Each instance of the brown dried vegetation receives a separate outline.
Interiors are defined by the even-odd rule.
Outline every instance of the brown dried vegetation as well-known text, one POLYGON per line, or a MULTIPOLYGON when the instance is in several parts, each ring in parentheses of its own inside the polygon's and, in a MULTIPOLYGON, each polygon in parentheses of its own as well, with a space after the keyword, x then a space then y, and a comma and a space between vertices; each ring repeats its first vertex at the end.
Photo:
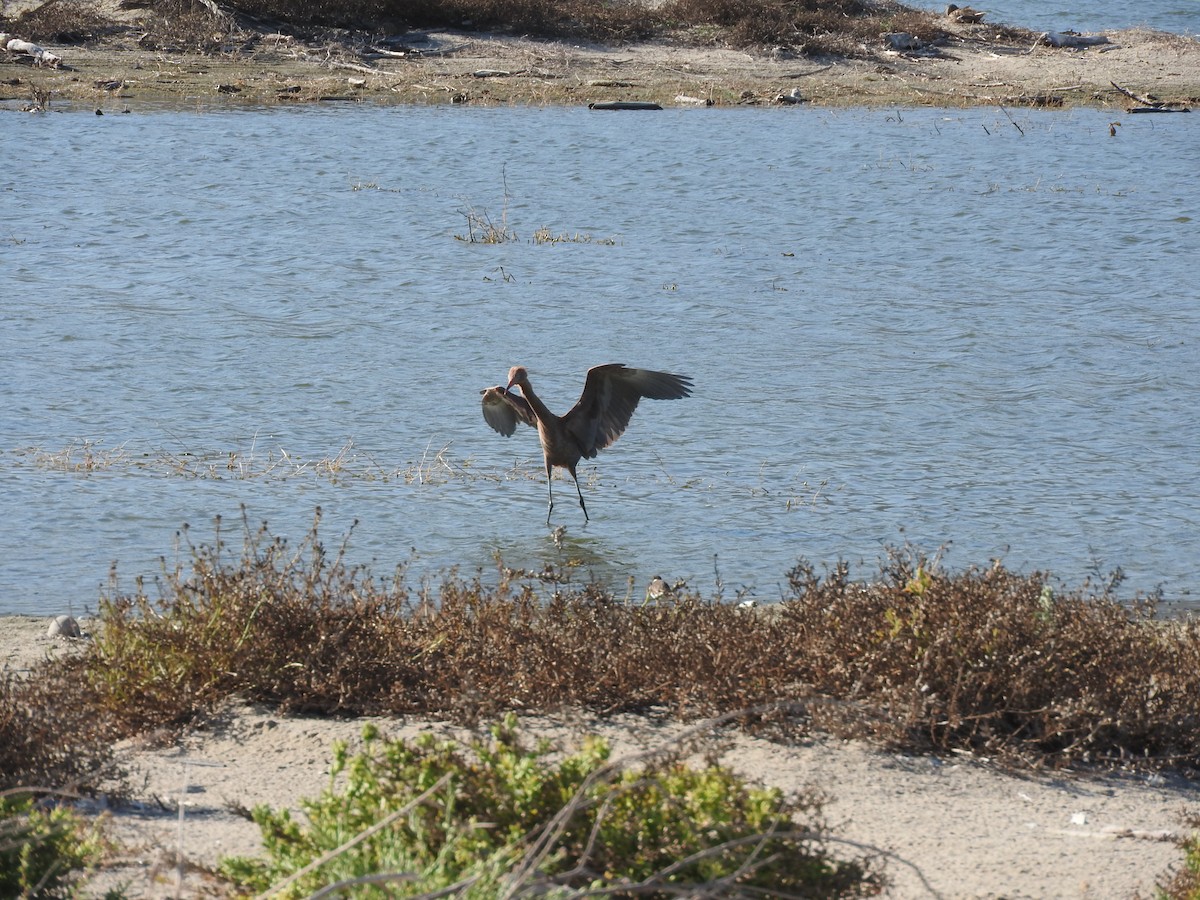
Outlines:
POLYGON ((844 564, 821 576, 803 562, 789 574, 789 589, 780 603, 755 609, 686 595, 656 604, 628 603, 596 584, 570 585, 561 572, 515 573, 502 569, 497 586, 449 574, 437 588, 409 589, 400 578, 382 581, 327 554, 314 531, 300 547, 247 528, 241 553, 232 552, 220 535, 212 546, 186 546, 189 561, 166 574, 158 600, 143 589, 105 598, 87 651, 0 684, 0 765, 3 784, 96 784, 112 740, 199 722, 233 695, 286 710, 331 715, 406 714, 472 721, 510 709, 530 712, 577 708, 603 713, 658 711, 690 719, 746 709, 743 724, 775 731, 813 726, 918 752, 970 751, 1025 766, 1113 765, 1194 769, 1200 764, 1200 622, 1158 619, 1152 601, 1121 604, 1105 590, 1054 595, 1044 575, 1017 575, 1000 565, 948 575, 911 547, 894 552, 874 583, 851 580, 844 564), (51 705, 70 696, 65 712, 51 705))
POLYGON ((948 36, 940 16, 887 0, 627 0, 618 3, 601 0, 300 0, 241 0, 231 3, 202 0, 122 0, 121 8, 138 13, 136 24, 114 22, 94 0, 53 0, 9 20, 0 15, 0 26, 34 40, 68 44, 89 42, 118 30, 137 29, 140 44, 170 49, 231 50, 263 30, 294 34, 302 39, 328 39, 330 28, 371 35, 419 29, 459 29, 610 44, 654 39, 689 46, 715 45, 764 50, 783 45, 810 55, 865 56, 869 45, 878 46, 881 33, 903 30, 928 43, 948 36))

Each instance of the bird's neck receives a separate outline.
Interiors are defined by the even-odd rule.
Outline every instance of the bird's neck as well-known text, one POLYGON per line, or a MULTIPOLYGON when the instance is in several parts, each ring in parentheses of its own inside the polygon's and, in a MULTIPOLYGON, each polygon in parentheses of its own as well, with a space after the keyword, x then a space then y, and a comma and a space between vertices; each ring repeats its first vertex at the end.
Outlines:
POLYGON ((518 385, 521 389, 522 395, 527 401, 539 420, 546 421, 554 419, 555 417, 536 394, 532 389, 528 382, 523 382, 518 385))

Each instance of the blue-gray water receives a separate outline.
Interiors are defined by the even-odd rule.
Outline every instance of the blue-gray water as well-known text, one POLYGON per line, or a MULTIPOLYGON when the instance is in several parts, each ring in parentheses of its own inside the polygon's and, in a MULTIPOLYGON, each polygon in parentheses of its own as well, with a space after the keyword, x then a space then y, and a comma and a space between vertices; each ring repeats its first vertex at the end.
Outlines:
MULTIPOLYGON (((972 7, 987 11, 985 21, 1026 27, 1034 30, 1094 32, 1139 27, 1188 34, 1200 33, 1200 0, 1142 0, 1138 3, 1118 2, 1114 0, 1088 0, 1084 2, 1046 2, 1042 0, 998 0, 994 3, 970 3, 972 7)), ((924 7, 942 9, 945 5, 924 7)))
POLYGON ((1200 228, 1200 116, 1127 116, 1111 138, 1111 111, 689 110, 634 117, 575 109, 360 108, 5 116, 0 150, 0 612, 55 613, 93 605, 114 559, 123 578, 156 573, 184 521, 197 541, 212 540, 212 518, 263 520, 298 541, 320 504, 331 544, 357 519, 348 554, 383 575, 404 562, 415 579, 445 570, 574 561, 618 587, 665 575, 772 599, 796 559, 875 563, 886 546, 909 540, 931 551, 947 541, 952 569, 1002 559, 1017 570, 1048 569, 1069 585, 1122 566, 1126 592, 1156 589, 1195 602, 1200 541, 1200 228), (685 373, 697 381, 692 399, 642 403, 626 436, 580 471, 593 522, 585 527, 569 481, 556 480, 555 524, 567 527, 560 548, 545 524, 545 489, 533 431, 505 440, 485 427, 477 394, 522 362, 551 409, 568 409, 589 365, 613 361, 685 373), (470 223, 487 219, 519 238, 497 245, 467 243, 470 223), (538 228, 578 241, 533 244, 538 228))

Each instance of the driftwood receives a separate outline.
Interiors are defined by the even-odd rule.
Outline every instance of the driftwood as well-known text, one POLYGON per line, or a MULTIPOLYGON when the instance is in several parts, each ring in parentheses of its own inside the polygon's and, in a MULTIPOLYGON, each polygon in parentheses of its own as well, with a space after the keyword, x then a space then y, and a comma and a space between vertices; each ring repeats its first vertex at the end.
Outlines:
POLYGON ((61 65, 62 60, 60 56, 34 43, 17 38, 10 38, 5 45, 7 53, 25 55, 31 57, 35 65, 39 67, 46 66, 57 68, 61 65))
POLYGON ((358 64, 335 60, 328 60, 323 64, 331 68, 344 69, 369 74, 376 75, 389 74, 380 69, 358 64))
POLYGON ((588 108, 594 110, 662 110, 662 106, 656 103, 629 101, 614 101, 610 102, 589 103, 588 108))
POLYGON ((806 77, 826 71, 833 68, 833 64, 830 64, 802 72, 785 73, 780 77, 790 79, 806 77))
POLYGON ((1110 81, 1111 85, 1121 93, 1139 105, 1128 109, 1129 113, 1157 113, 1190 112, 1190 108, 1178 103, 1165 103, 1150 95, 1138 95, 1123 87, 1115 82, 1110 81))
POLYGON ((1108 38, 1103 35, 1083 35, 1070 31, 1064 32, 1044 32, 1039 37, 1039 41, 1053 47, 1062 48, 1076 48, 1102 45, 1110 43, 1108 38))

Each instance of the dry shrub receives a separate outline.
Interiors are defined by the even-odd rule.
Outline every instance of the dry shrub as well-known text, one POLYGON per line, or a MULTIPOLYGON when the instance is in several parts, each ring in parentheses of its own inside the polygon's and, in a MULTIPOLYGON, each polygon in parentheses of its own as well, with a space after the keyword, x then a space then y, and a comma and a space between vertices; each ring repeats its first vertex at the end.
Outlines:
POLYGON ((25 12, 11 21, 3 29, 35 42, 59 44, 80 44, 95 40, 121 30, 125 27, 116 22, 97 4, 89 0, 50 0, 25 12))
POLYGON ((213 546, 188 546, 190 566, 179 565, 165 576, 166 592, 155 602, 140 586, 133 595, 103 597, 99 608, 102 624, 89 656, 88 681, 101 695, 107 713, 119 719, 132 734, 152 726, 184 724, 236 693, 292 711, 354 714, 379 706, 374 699, 402 673, 405 662, 391 648, 403 624, 406 593, 390 593, 367 574, 343 564, 341 555, 328 559, 315 529, 297 549, 263 529, 254 534, 246 526, 240 555, 229 551, 218 524, 218 536, 213 546))
MULTIPOLYGON (((146 35, 142 40, 162 47, 206 51, 229 50, 232 37, 248 30, 271 28, 326 39, 317 30, 335 28, 368 34, 422 28, 451 28, 608 43, 661 38, 682 43, 718 44, 750 49, 789 44, 812 54, 865 55, 886 31, 907 31, 928 42, 947 36, 937 15, 892 2, 864 0, 668 0, 664 4, 647 0, 245 0, 230 6, 195 0, 122 0, 122 8, 147 11, 139 27, 146 35)), ((13 28, 42 40, 68 43, 89 40, 123 27, 107 19, 92 0, 52 0, 18 19, 13 28)))
POLYGON ((151 47, 172 52, 224 52, 244 46, 250 36, 236 18, 226 13, 214 3, 206 3, 201 0, 123 0, 122 7, 128 9, 146 9, 148 13, 139 24, 139 44, 144 47, 151 47))
POLYGON ((622 2, 598 2, 594 0, 418 0, 414 2, 392 3, 384 17, 415 28, 430 27, 468 28, 539 37, 550 37, 614 41, 652 37, 661 31, 661 20, 656 10, 637 0, 622 2))
POLYGON ((832 696, 867 698, 903 727, 910 742, 940 751, 966 749, 1030 763, 1144 763, 1193 767, 1200 763, 1200 714, 1193 700, 1200 688, 1200 622, 1156 620, 1154 603, 1144 599, 1127 606, 1107 596, 1078 592, 1056 597, 1043 574, 1017 575, 998 565, 952 576, 933 574, 919 552, 896 553, 880 584, 866 585, 849 581, 843 565, 821 581, 807 564, 789 574, 793 595, 781 609, 785 630, 806 652, 800 660, 803 674, 832 696))
POLYGON ((6 672, 0 680, 0 791, 18 788, 50 789, 91 794, 101 789, 120 794, 125 786, 125 773, 115 765, 112 745, 118 738, 118 724, 109 718, 97 718, 91 697, 75 685, 71 673, 76 667, 69 661, 40 663, 25 679, 6 672))
MULTIPOLYGON (((1113 764, 1193 768, 1200 764, 1200 623, 1158 620, 1149 601, 1123 605, 1105 594, 1053 594, 1044 575, 1018 575, 1000 566, 945 575, 912 548, 896 551, 875 582, 852 581, 844 564, 819 577, 803 562, 789 574, 790 594, 771 608, 749 609, 686 595, 659 605, 630 605, 598 585, 570 586, 563 572, 517 577, 503 569, 495 587, 449 574, 436 590, 409 591, 399 578, 385 583, 325 552, 315 528, 299 548, 245 525, 240 552, 230 550, 220 533, 212 546, 185 545, 191 560, 167 573, 156 601, 143 590, 103 599, 95 639, 85 655, 38 670, 1 710, 20 721, 19 704, 71 695, 81 747, 158 728, 178 729, 214 710, 232 695, 293 711, 340 715, 410 714, 473 721, 513 708, 529 712, 582 708, 603 714, 662 710, 686 719, 752 709, 742 722, 778 727, 795 714, 837 733, 862 735, 915 751, 969 750, 1028 765, 1113 764)), ((66 739, 58 720, 38 715, 21 721, 55 723, 0 730, 0 759, 39 758, 34 743, 51 759, 66 739)))
POLYGON ((924 41, 931 42, 946 37, 947 33, 933 14, 894 3, 856 0, 718 0, 669 0, 662 10, 682 30, 707 25, 718 28, 709 39, 744 48, 765 47, 782 44, 800 47, 810 55, 829 54, 863 56, 867 46, 878 46, 881 33, 904 30, 924 41))

